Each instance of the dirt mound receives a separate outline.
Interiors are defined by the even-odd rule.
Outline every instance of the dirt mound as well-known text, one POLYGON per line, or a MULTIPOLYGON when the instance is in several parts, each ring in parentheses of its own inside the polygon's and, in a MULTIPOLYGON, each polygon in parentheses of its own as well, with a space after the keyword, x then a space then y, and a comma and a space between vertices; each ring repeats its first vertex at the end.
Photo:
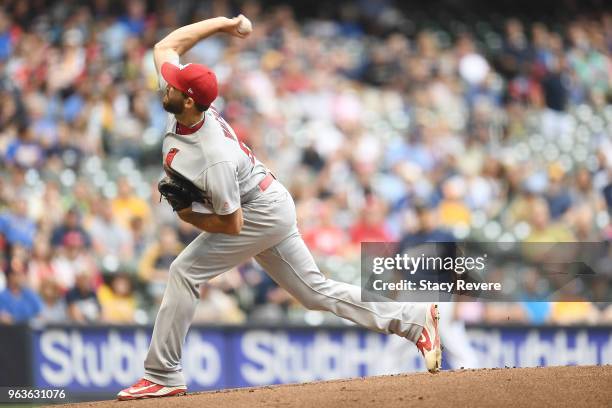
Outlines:
POLYGON ((341 408, 346 407, 401 407, 414 406, 419 408, 448 406, 469 407, 597 407, 612 406, 612 366, 583 366, 571 367, 492 369, 447 371, 433 375, 426 373, 374 377, 299 384, 246 388, 189 394, 185 396, 124 402, 107 401, 72 404, 63 406, 78 408, 111 406, 115 408, 200 407, 225 408, 290 407, 341 408))

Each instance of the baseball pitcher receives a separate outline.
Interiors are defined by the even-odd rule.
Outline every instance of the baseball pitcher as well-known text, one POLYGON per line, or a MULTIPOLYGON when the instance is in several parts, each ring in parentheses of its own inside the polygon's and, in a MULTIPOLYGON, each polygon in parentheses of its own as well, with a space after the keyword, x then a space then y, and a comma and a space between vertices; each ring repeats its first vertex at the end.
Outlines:
POLYGON ((180 65, 179 58, 199 41, 220 32, 244 39, 250 32, 251 24, 244 15, 230 19, 223 17, 209 19, 179 28, 156 44, 153 53, 163 97, 163 107, 169 114, 163 145, 163 166, 167 176, 158 185, 160 192, 181 219, 204 231, 180 253, 169 269, 169 278, 161 306, 157 316, 149 349, 144 364, 146 376, 134 385, 119 392, 118 399, 123 400, 178 395, 186 393, 186 385, 181 366, 182 347, 199 298, 199 285, 245 261, 254 257, 276 283, 285 289, 309 309, 326 310, 375 331, 396 334, 413 342, 424 357, 429 372, 437 372, 441 365, 441 355, 437 305, 423 303, 361 302, 359 287, 327 279, 319 270, 298 231, 294 202, 287 190, 236 136, 232 128, 212 105, 218 93, 216 76, 208 67, 198 64, 180 65))

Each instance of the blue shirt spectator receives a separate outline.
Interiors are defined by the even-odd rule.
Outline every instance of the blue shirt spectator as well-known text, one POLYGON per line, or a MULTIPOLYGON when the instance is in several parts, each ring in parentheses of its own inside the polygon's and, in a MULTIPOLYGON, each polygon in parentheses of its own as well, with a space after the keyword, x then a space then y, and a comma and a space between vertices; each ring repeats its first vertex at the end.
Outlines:
POLYGON ((20 323, 29 321, 38 315, 42 309, 42 302, 39 296, 32 290, 26 286, 27 278, 25 272, 25 262, 16 259, 11 262, 12 265, 7 272, 7 286, 5 290, 0 293, 0 322, 9 323, 20 323))
POLYGON ((14 207, 15 207, 14 211, 0 214, 0 234, 2 234, 10 244, 18 244, 31 249, 37 228, 35 222, 27 216, 27 203, 23 200, 17 200, 14 207))
POLYGON ((8 32, 3 32, 5 33, 0 33, 0 60, 6 60, 9 56, 11 53, 11 45, 10 36, 8 32))
POLYGON ((547 322, 549 318, 551 311, 551 305, 549 302, 527 301, 521 303, 527 315, 529 322, 533 324, 543 324, 547 322))
POLYGON ((42 308, 42 304, 40 298, 35 292, 28 288, 23 288, 14 293, 11 289, 7 288, 2 292, 0 292, 0 314, 4 313, 10 316, 12 321, 16 323, 27 321, 33 318, 39 314, 42 308))
POLYGON ((10 21, 4 11, 0 9, 0 61, 5 60, 11 55, 12 50, 12 46, 10 30, 10 21))

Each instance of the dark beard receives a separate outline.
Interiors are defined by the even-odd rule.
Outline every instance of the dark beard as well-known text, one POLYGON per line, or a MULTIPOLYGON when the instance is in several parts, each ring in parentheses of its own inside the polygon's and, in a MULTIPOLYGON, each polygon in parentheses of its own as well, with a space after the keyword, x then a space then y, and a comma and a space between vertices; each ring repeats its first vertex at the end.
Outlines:
POLYGON ((182 101, 172 101, 168 100, 168 101, 163 103, 163 108, 168 112, 174 114, 179 114, 183 113, 184 109, 184 105, 182 101))

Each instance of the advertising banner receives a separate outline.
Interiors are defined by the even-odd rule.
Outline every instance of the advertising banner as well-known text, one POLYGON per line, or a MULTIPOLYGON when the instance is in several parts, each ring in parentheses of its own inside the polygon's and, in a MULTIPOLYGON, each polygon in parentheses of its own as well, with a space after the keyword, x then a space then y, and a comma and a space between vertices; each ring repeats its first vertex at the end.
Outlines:
MULTIPOLYGON (((191 391, 272 384, 289 383, 397 373, 423 370, 422 361, 413 345, 396 336, 388 336, 353 328, 287 328, 279 329, 257 328, 192 328, 187 337, 183 357, 183 370, 191 391)), ((131 384, 143 375, 143 362, 148 346, 151 329, 134 327, 118 328, 59 327, 34 332, 32 338, 33 386, 44 388, 62 388, 74 394, 85 393, 114 393, 131 384)), ((472 327, 467 331, 481 367, 504 367, 612 364, 612 330, 608 327, 577 328, 531 327, 472 327)))

